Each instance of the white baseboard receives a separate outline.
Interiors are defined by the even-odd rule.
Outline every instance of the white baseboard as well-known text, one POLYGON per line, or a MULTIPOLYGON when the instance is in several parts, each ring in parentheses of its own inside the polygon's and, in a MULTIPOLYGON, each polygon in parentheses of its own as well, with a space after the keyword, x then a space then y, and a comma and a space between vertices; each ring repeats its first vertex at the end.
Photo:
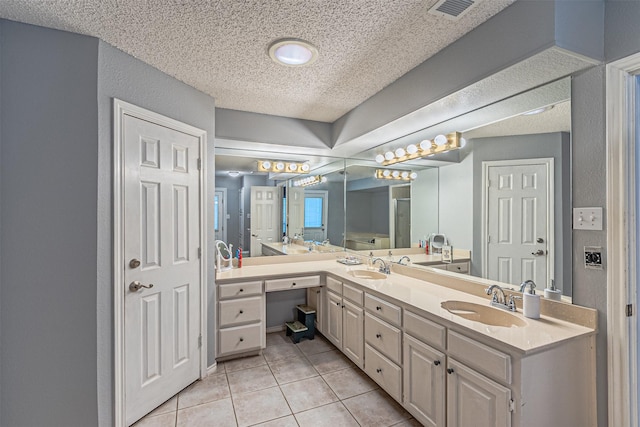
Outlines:
POLYGON ((279 326, 274 326, 266 328, 266 333, 273 333, 278 332, 286 330, 285 329, 284 325, 277 325, 279 326))
POLYGON ((217 372, 217 367, 218 369, 217 362, 213 362, 215 363, 211 365, 207 368, 207 376, 213 374, 217 372))

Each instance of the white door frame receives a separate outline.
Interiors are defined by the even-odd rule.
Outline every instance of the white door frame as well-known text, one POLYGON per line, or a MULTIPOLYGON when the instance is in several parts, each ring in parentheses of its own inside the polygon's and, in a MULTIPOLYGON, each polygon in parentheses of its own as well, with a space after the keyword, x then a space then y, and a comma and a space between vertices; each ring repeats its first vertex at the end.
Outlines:
POLYGON ((482 202, 481 233, 481 273, 483 278, 487 277, 488 270, 487 247, 487 236, 489 216, 488 211, 489 207, 488 202, 488 190, 489 168, 497 166, 515 166, 537 164, 545 164, 547 168, 547 246, 548 254, 546 258, 547 266, 547 274, 545 288, 547 283, 551 283, 550 279, 554 278, 554 249, 555 245, 554 228, 554 214, 555 210, 554 199, 555 192, 554 169, 554 158, 536 158, 532 159, 522 159, 491 161, 482 161, 482 202))
MULTIPOLYGON (((309 189, 304 191, 304 200, 307 196, 316 197, 321 197, 323 200, 322 227, 323 237, 323 241, 327 239, 328 233, 328 190, 315 190, 309 189)), ((303 221, 303 228, 306 234, 307 230, 304 226, 304 219, 303 221)), ((311 230, 316 230, 316 228, 311 228, 311 230)))
POLYGON ((200 205, 200 246, 201 250, 200 293, 201 306, 200 311, 200 329, 202 337, 202 344, 200 348, 200 378, 205 377, 207 370, 206 288, 207 280, 207 257, 206 230, 203 225, 206 220, 207 207, 205 202, 206 188, 206 131, 194 127, 123 101, 114 98, 113 132, 114 138, 113 150, 114 156, 113 174, 114 236, 113 246, 114 266, 113 274, 114 282, 114 419, 115 427, 122 427, 126 426, 125 417, 125 383, 124 306, 125 290, 124 273, 125 269, 123 228, 124 222, 124 204, 122 199, 124 182, 124 169, 123 165, 124 155, 124 116, 129 116, 161 125, 193 136, 199 139, 199 147, 201 160, 199 201, 200 205))
POLYGON ((638 395, 636 387, 631 387, 638 375, 638 357, 636 346, 638 336, 637 325, 637 310, 636 258, 635 165, 635 103, 636 99, 635 78, 640 72, 640 53, 606 65, 606 138, 607 160, 606 170, 607 182, 607 251, 608 255, 607 282, 608 415, 609 426, 638 426, 638 395), (625 309, 628 303, 633 305, 633 316, 627 318, 625 309))

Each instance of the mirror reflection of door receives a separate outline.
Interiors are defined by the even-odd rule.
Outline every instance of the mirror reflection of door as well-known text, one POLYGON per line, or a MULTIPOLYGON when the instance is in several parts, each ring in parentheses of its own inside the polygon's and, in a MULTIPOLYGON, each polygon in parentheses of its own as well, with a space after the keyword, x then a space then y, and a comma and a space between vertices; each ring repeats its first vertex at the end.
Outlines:
POLYGON ((279 221, 279 187, 259 186, 251 186, 251 216, 250 221, 251 233, 250 256, 258 256, 262 255, 262 242, 277 242, 280 240, 278 235, 280 230, 279 221))
POLYGON ((327 238, 327 231, 328 195, 328 191, 318 190, 306 190, 304 193, 304 236, 305 240, 312 240, 318 242, 324 242, 327 238))
POLYGON ((411 198, 404 198, 402 199, 394 199, 395 204, 394 209, 394 222, 395 220, 394 229, 394 248, 406 248, 411 247, 411 198))
POLYGON ((214 195, 214 226, 215 240, 219 240, 227 242, 227 220, 226 197, 226 188, 216 188, 214 195))
POLYGON ((489 162, 484 162, 486 187, 486 234, 484 247, 486 251, 486 278, 516 285, 530 279, 535 281, 540 289, 546 287, 553 277, 553 267, 549 262, 553 245, 553 159, 532 159, 489 162))
POLYGON ((287 223, 287 234, 291 239, 295 236, 304 236, 305 200, 304 202, 305 192, 304 187, 296 187, 292 186, 287 189, 287 223))

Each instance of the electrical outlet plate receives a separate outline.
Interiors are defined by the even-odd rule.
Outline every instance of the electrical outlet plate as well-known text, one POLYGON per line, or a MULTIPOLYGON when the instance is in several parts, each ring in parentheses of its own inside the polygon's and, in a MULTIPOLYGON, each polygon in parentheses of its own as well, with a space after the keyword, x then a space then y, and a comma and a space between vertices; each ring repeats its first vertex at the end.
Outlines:
POLYGON ((573 229, 578 230, 603 230, 603 211, 602 207, 590 207, 588 208, 574 208, 573 213, 573 229))
POLYGON ((585 268, 590 269, 599 269, 599 270, 603 269, 602 258, 602 247, 592 246, 584 246, 584 252, 585 268))

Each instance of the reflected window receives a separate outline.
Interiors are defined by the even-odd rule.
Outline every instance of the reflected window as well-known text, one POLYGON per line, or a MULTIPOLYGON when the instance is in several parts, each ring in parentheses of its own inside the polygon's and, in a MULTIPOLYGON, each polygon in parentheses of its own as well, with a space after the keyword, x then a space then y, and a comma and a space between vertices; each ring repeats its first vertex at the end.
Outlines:
POLYGON ((319 228, 323 226, 323 203, 324 201, 322 197, 305 197, 304 224, 304 228, 319 228))
POLYGON ((220 203, 219 196, 216 194, 214 197, 214 231, 217 232, 220 230, 219 224, 220 222, 220 203))

